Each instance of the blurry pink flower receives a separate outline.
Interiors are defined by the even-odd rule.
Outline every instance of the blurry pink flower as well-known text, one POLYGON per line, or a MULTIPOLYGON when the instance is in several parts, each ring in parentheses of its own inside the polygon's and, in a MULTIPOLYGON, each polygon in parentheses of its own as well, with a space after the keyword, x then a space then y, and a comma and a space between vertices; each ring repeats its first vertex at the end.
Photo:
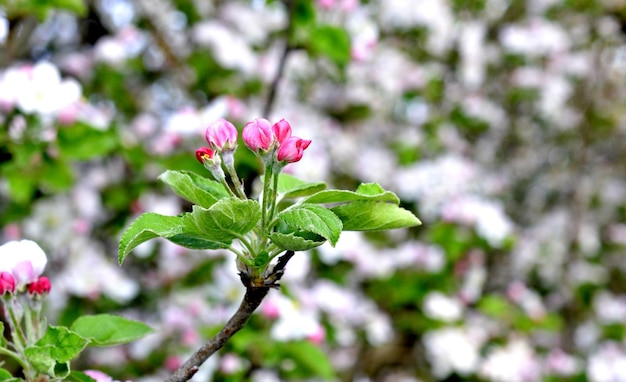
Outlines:
POLYGON ((222 118, 215 121, 208 126, 205 134, 207 142, 217 151, 226 150, 234 150, 237 144, 238 131, 232 123, 222 118))
POLYGON ((94 370, 85 370, 84 373, 95 380, 97 382, 113 382, 112 378, 106 374, 100 371, 94 370))
POLYGON ((278 301, 275 301, 271 299, 266 299, 262 305, 261 308, 260 313, 265 317, 269 319, 275 319, 279 317, 280 317, 280 307, 278 303, 278 301))
POLYGON ((3 271, 4 272, 0 272, 0 295, 2 295, 8 292, 9 293, 13 293, 15 289, 15 280, 11 273, 3 271))
POLYGON ((304 150, 311 144, 311 140, 306 140, 296 137, 291 137, 281 143, 277 153, 277 158, 279 162, 284 162, 289 163, 298 162, 302 158, 304 150))
POLYGON ((28 285, 28 292, 31 294, 36 294, 40 295, 49 293, 51 289, 51 285, 50 281, 48 277, 42 276, 37 280, 29 284, 28 285))
POLYGON ((324 342, 325 336, 326 335, 324 327, 320 326, 313 333, 307 336, 307 339, 311 342, 316 345, 320 345, 324 342))
POLYGON ((252 121, 248 122, 243 129, 242 136, 244 142, 249 149, 257 153, 262 150, 267 151, 271 148, 274 141, 274 136, 270 122, 263 118, 259 118, 252 121))
POLYGON ((317 4, 320 8, 325 9, 329 9, 333 7, 335 3, 335 1, 333 0, 317 0, 317 4))
POLYGON ((0 272, 10 272, 15 279, 17 289, 37 280, 44 270, 47 263, 46 255, 39 245, 33 241, 27 240, 9 241, 0 247, 0 272))
POLYGON ((280 121, 276 123, 272 126, 273 132, 279 144, 281 144, 287 139, 292 136, 291 135, 291 131, 292 132, 290 124, 285 119, 281 119, 280 121))
POLYGON ((182 364, 180 357, 179 357, 175 355, 171 355, 166 358, 165 362, 165 366, 167 370, 174 371, 178 369, 182 364))
POLYGON ((242 369, 244 365, 242 359, 237 355, 233 353, 228 353, 223 355, 220 361, 220 371, 227 375, 231 375, 236 373, 242 369))

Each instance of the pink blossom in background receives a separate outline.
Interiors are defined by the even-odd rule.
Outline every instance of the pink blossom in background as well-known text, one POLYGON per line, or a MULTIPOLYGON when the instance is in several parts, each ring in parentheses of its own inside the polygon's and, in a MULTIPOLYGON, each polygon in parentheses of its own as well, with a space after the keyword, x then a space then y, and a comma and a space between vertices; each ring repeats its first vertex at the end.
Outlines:
POLYGON ((85 370, 84 373, 86 374, 97 382, 113 382, 112 378, 106 374, 100 371, 94 370, 85 370))

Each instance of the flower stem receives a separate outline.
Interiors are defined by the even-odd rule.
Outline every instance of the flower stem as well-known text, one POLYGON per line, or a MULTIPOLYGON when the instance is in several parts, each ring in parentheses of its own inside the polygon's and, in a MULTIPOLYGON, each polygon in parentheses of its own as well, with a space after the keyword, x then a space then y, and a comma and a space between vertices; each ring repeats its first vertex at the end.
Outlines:
POLYGON ((29 367, 28 366, 20 356, 20 355, 8 349, 0 347, 0 354, 10 357, 13 359, 25 370, 29 367))
POLYGON ((273 169, 272 180, 272 193, 270 201, 271 201, 270 210, 268 220, 268 230, 272 227, 272 223, 274 219, 275 212, 277 203, 278 183, 280 172, 280 167, 275 165, 273 169))
POLYGON ((234 166, 234 151, 223 151, 221 155, 222 155, 224 167, 225 167, 232 181, 235 191, 235 192, 240 199, 247 199, 244 189, 243 185, 238 176, 236 170, 234 166))
POLYGON ((274 167, 273 163, 271 161, 265 165, 265 169, 263 186, 262 209, 262 217, 261 221, 262 227, 262 241, 265 241, 269 227, 268 224, 271 219, 268 215, 269 210, 272 197, 272 190, 274 167))

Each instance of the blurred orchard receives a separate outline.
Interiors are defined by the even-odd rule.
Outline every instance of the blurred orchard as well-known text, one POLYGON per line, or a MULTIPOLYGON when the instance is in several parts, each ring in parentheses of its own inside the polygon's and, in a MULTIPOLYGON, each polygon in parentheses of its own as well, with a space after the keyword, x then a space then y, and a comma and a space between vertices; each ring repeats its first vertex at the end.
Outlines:
MULTIPOLYGON (((158 239, 143 244, 119 268, 116 252, 122 230, 144 211, 176 216, 190 207, 156 178, 168 168, 208 174, 193 154, 204 142, 205 126, 226 117, 241 130, 245 121, 261 117, 274 121, 285 117, 300 136, 313 141, 301 161, 285 169, 299 178, 352 189, 361 182, 377 182, 400 196, 403 206, 421 217, 424 226, 376 233, 344 232, 335 248, 327 244, 292 258, 279 291, 273 289, 247 326, 203 366, 192 381, 503 381, 626 381, 626 2, 622 0, 244 0, 1 0, 0 9, 0 243, 27 238, 38 243, 48 255, 46 274, 53 285, 45 307, 50 322, 65 326, 84 314, 115 313, 150 324, 156 332, 127 346, 91 350, 74 363, 77 370, 98 369, 118 380, 161 381, 224 324, 244 294, 232 257, 224 251, 192 251, 158 239)), ((250 194, 257 193, 261 163, 249 152, 238 150, 236 163, 250 194)))

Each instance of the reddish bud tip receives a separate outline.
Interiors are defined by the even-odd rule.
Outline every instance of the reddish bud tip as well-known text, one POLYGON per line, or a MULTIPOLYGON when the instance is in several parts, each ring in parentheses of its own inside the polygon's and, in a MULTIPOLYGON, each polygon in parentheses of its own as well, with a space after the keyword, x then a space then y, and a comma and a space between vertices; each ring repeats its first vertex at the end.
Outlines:
POLYGON ((40 295, 49 293, 51 289, 51 284, 49 278, 48 278, 44 276, 40 276, 36 281, 29 284, 28 285, 28 290, 29 294, 36 294, 40 295))
POLYGON ((214 156, 214 151, 207 147, 202 147, 196 150, 196 157, 199 162, 204 165, 205 161, 210 161, 214 156))

